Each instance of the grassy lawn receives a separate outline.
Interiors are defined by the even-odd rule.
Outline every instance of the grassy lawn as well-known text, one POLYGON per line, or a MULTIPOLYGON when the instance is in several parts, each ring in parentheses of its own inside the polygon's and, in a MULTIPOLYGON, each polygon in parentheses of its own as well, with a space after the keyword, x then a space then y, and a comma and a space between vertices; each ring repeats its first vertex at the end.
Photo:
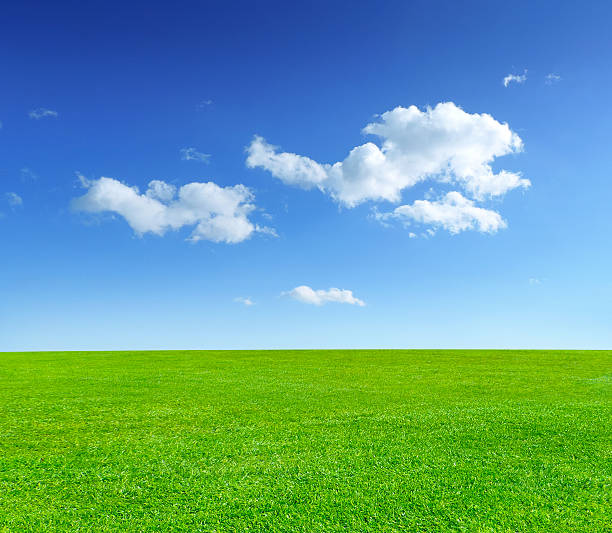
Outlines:
POLYGON ((495 531, 612 531, 612 352, 541 351, 354 351, 0 353, 0 532, 9 531, 495 531))

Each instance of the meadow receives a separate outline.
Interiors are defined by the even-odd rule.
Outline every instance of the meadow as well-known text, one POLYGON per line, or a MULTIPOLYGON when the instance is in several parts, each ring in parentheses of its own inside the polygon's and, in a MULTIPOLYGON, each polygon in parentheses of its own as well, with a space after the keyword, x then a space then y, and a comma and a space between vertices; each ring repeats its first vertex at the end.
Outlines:
POLYGON ((192 351, 0 353, 0 531, 302 531, 428 531, 522 532, 527 531, 612 531, 612 351, 524 351, 326 350, 322 351, 192 351))

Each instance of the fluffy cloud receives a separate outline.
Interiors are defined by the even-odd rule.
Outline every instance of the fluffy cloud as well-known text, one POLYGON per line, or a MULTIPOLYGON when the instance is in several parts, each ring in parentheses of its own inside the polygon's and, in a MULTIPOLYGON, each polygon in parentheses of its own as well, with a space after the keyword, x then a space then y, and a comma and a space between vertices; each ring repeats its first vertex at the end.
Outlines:
POLYGON ((331 288, 328 290, 315 290, 308 286, 302 285, 282 294, 288 295, 297 300, 302 302, 319 306, 328 302, 343 303, 361 306, 365 306, 365 302, 353 296, 352 291, 335 288, 331 288))
POLYGON ((346 207, 354 207, 366 201, 381 201, 400 202, 403 191, 428 180, 461 188, 464 194, 455 191, 436 202, 423 200, 378 217, 417 221, 445 228, 453 234, 468 228, 490 233, 506 226, 499 213, 479 207, 474 203, 503 195, 513 189, 530 187, 531 183, 519 173, 506 170, 494 171, 491 165, 497 157, 522 152, 523 145, 519 136, 511 130, 508 124, 497 121, 489 114, 467 113, 452 102, 445 102, 422 111, 415 106, 395 108, 382 114, 378 120, 365 126, 361 132, 376 137, 380 142, 367 142, 352 149, 344 160, 331 164, 318 162, 306 156, 281 151, 257 135, 247 148, 247 166, 266 170, 286 184, 308 189, 316 188, 327 194, 346 207))
POLYGON ((381 115, 380 120, 364 127, 363 133, 377 136, 381 141, 381 147, 371 141, 353 148, 343 161, 332 164, 322 164, 304 156, 280 151, 257 135, 248 147, 247 166, 263 168, 285 183, 307 189, 317 187, 347 207, 353 207, 368 200, 399 202, 403 190, 428 179, 458 184, 474 198, 479 199, 502 195, 513 188, 530 186, 530 182, 516 173, 504 170, 496 173, 491 168, 492 161, 497 157, 522 151, 522 140, 504 123, 500 123, 488 114, 469 114, 450 101, 422 111, 415 106, 396 108, 381 115))
POLYGON ((12 192, 9 192, 5 194, 8 203, 11 207, 15 207, 23 205, 23 201, 21 197, 16 193, 12 192))
POLYGON ((527 78, 527 70, 525 70, 523 75, 509 74, 503 78, 503 83, 504 87, 509 87, 510 83, 514 83, 521 84, 525 82, 527 78))
POLYGON ((429 225, 435 228, 444 228, 452 234, 456 234, 466 230, 475 230, 485 233, 494 233, 501 229, 506 227, 506 223, 497 212, 476 206, 474 202, 462 196, 459 192, 454 191, 448 193, 439 201, 417 200, 413 204, 399 206, 389 213, 377 214, 377 218, 384 219, 396 218, 406 224, 417 223, 429 225))
POLYGON ((53 110, 43 108, 39 108, 29 112, 29 117, 37 120, 43 118, 58 118, 58 112, 53 110))
POLYGON ((212 182, 202 183, 196 182, 187 184, 177 189, 172 185, 159 180, 151 181, 145 193, 141 195, 137 187, 131 187, 113 178, 102 177, 96 180, 88 180, 80 177, 81 183, 89 189, 86 194, 73 200, 73 209, 90 213, 113 212, 121 215, 139 236, 147 232, 162 235, 170 229, 176 230, 184 226, 195 226, 190 237, 191 241, 206 240, 217 242, 236 243, 246 240, 255 232, 274 233, 271 229, 257 226, 250 221, 248 216, 255 208, 251 191, 243 185, 221 187, 212 182))
POLYGON ((315 186, 320 186, 324 191, 324 184, 328 178, 327 170, 331 165, 321 165, 310 158, 291 153, 278 153, 277 147, 270 145, 261 136, 256 136, 248 148, 247 166, 251 168, 260 167, 268 171, 285 183, 291 185, 295 185, 305 189, 309 189, 315 186))
POLYGON ((184 148, 180 150, 181 155, 181 159, 186 160, 190 160, 199 161, 207 163, 211 157, 210 154, 207 154, 199 152, 193 147, 187 147, 189 148, 184 148))

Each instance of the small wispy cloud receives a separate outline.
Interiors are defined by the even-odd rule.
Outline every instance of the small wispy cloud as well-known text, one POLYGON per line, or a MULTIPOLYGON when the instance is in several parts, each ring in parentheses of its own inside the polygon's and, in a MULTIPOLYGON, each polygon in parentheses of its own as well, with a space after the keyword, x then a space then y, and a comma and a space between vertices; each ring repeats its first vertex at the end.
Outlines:
POLYGON ((234 299, 234 302, 240 303, 248 307, 255 305, 255 302, 248 297, 238 297, 234 299))
POLYGON ((181 155, 181 159, 184 160, 190 161, 190 160, 203 162, 208 163, 211 156, 210 154, 203 153, 199 152, 193 147, 188 147, 180 150, 181 155))
POLYGON ((79 185, 84 188, 89 188, 91 184, 91 181, 84 175, 80 172, 76 170, 75 174, 77 178, 79 185))
POLYGON ((541 285, 543 280, 539 278, 529 278, 529 280, 528 280, 530 285, 541 285))
POLYGON ((23 205, 23 201, 22 199, 17 193, 13 192, 7 192, 5 195, 6 199, 8 203, 11 207, 16 207, 21 206, 23 205))
POLYGON ((351 290, 332 288, 325 290, 315 290, 308 286, 303 285, 295 288, 290 291, 284 292, 280 295, 287 295, 298 301, 309 304, 320 306, 329 302, 357 305, 362 307, 366 305, 365 302, 354 296, 351 290))
POLYGON ((36 108, 38 109, 31 110, 28 114, 29 117, 37 120, 43 118, 57 118, 59 115, 57 111, 52 110, 44 108, 36 108))
POLYGON ((32 170, 27 167, 23 167, 25 168, 20 169, 21 180, 24 181, 35 181, 38 179, 38 175, 33 172, 32 170))
POLYGON ((200 101, 197 105, 197 109, 200 110, 204 109, 208 107, 213 104, 213 100, 209 99, 208 99, 200 101))
POLYGON ((554 73, 550 73, 545 76, 545 82, 547 85, 551 85, 556 83, 560 81, 562 79, 560 75, 554 73))
POLYGON ((272 237, 278 238, 279 236, 275 229, 271 227, 263 226, 258 225, 260 224, 256 224, 256 230, 260 233, 268 235, 272 237))
POLYGON ((504 87, 509 87, 510 83, 514 83, 521 84, 525 82, 527 78, 527 71, 526 69, 522 75, 514 74, 509 74, 503 78, 503 83, 504 87))

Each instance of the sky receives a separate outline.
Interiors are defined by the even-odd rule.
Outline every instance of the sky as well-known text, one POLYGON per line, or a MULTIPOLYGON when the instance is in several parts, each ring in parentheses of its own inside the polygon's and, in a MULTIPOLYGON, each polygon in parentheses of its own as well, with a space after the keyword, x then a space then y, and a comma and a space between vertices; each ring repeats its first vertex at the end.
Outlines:
POLYGON ((612 4, 564 2, 391 2, 23 2, 3 6, 0 161, 0 351, 43 350, 332 348, 612 348, 611 150, 612 4))

